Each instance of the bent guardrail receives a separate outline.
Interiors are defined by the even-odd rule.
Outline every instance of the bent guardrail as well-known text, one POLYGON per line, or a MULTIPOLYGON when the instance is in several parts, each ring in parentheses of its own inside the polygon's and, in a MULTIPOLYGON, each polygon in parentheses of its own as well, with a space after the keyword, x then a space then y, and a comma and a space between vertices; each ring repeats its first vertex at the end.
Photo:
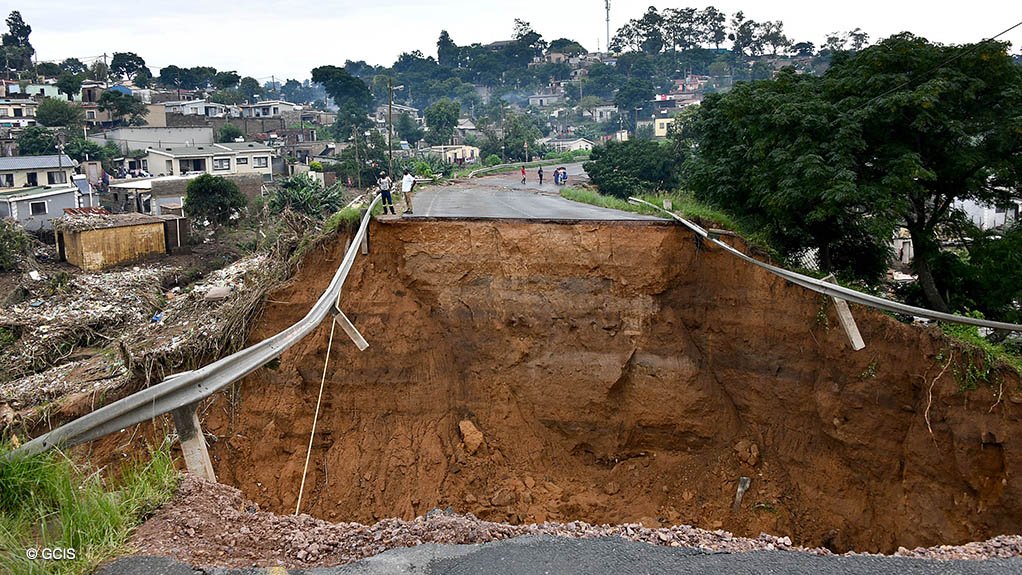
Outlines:
POLYGON ((902 313, 934 320, 972 325, 987 328, 1022 332, 1022 325, 981 319, 929 310, 874 296, 768 264, 751 257, 715 238, 701 227, 659 206, 634 197, 629 197, 628 201, 634 204, 641 204, 665 213, 702 237, 743 260, 781 277, 790 282, 815 292, 857 303, 866 306, 897 313, 902 313))
POLYGON ((196 370, 171 375, 159 383, 94 411, 25 443, 10 455, 28 455, 41 452, 58 445, 68 446, 91 441, 103 436, 195 403, 253 372, 281 354, 317 328, 339 299, 342 288, 367 232, 373 209, 380 200, 380 196, 376 196, 370 205, 339 267, 326 290, 303 318, 278 334, 196 370))

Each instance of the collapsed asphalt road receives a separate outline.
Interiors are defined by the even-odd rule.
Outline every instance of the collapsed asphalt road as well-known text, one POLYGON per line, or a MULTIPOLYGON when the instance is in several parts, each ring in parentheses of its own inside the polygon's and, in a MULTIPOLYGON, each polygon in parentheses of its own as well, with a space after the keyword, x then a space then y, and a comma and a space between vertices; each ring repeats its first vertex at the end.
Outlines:
POLYGON ((913 575, 935 574, 950 575, 989 575, 1022 572, 1022 558, 981 560, 940 561, 881 556, 852 556, 826 557, 786 551, 761 551, 745 553, 713 553, 696 549, 655 546, 619 538, 572 539, 543 536, 525 536, 502 541, 473 545, 444 545, 428 544, 392 550, 359 562, 340 567, 305 569, 286 569, 279 567, 239 569, 200 569, 165 558, 131 557, 120 559, 100 569, 96 575, 133 575, 139 573, 158 575, 285 575, 389 575, 393 574, 496 575, 615 575, 620 573, 641 574, 710 574, 863 575, 886 574, 913 575))

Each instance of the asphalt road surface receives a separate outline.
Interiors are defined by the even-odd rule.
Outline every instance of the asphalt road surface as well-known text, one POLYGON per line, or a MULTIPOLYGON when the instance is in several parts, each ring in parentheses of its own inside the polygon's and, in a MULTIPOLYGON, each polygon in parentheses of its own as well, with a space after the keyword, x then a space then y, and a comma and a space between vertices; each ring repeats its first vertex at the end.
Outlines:
POLYGON ((985 575, 1022 573, 1022 559, 996 559, 980 561, 938 561, 891 557, 823 557, 795 552, 777 551, 730 554, 707 552, 695 549, 665 547, 630 541, 620 538, 572 539, 543 536, 527 536, 478 545, 447 545, 425 544, 414 547, 391 550, 371 558, 341 567, 308 569, 259 568, 198 570, 165 558, 132 557, 119 560, 99 570, 98 575, 133 575, 139 573, 158 575, 285 575, 378 575, 405 574, 428 575, 614 575, 622 574, 791 575, 985 575))
MULTIPOLYGON (((563 199, 558 195, 561 187, 553 184, 552 177, 555 166, 546 166, 544 183, 540 186, 536 172, 537 168, 528 168, 526 184, 521 184, 521 176, 517 173, 482 177, 451 186, 434 186, 416 192, 413 200, 414 215, 404 217, 419 218, 480 218, 558 220, 663 220, 659 218, 592 206, 563 199)), ((565 165, 569 175, 568 185, 587 179, 580 163, 565 165)), ((399 210, 403 208, 402 202, 398 201, 396 206, 399 210)))

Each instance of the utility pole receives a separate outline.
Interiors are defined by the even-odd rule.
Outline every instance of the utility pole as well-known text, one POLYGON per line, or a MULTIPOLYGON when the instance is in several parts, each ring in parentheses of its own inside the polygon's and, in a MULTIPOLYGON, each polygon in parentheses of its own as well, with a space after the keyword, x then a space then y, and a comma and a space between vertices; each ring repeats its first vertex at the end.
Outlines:
POLYGON ((393 161, 393 148, 392 144, 393 136, 393 87, 392 78, 388 77, 389 102, 388 103, 388 144, 389 166, 388 174, 392 179, 394 178, 393 161))
POLYGON ((358 190, 359 188, 360 192, 362 188, 361 179, 361 166, 359 158, 357 137, 356 130, 356 126, 352 126, 352 139, 355 150, 356 173, 358 190))

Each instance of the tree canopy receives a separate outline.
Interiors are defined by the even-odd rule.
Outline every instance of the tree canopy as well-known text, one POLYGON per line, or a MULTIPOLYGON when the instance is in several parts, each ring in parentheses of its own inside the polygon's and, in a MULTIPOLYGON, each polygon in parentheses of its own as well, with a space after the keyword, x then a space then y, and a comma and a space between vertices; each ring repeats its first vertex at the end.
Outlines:
POLYGON ((432 145, 440 145, 449 144, 457 126, 460 113, 460 105, 456 102, 443 98, 425 110, 424 115, 428 129, 425 140, 432 145))
POLYGON ((108 90, 101 95, 98 101, 100 111, 109 111, 115 122, 120 121, 127 117, 127 123, 131 125, 138 125, 144 123, 144 117, 148 114, 149 110, 140 98, 114 90, 108 90))
POLYGON ((38 123, 44 126, 51 127, 59 126, 66 127, 79 127, 84 119, 84 113, 80 106, 65 100, 50 98, 46 98, 38 107, 36 113, 36 119, 38 123))
POLYGON ((373 98, 364 81, 348 73, 345 69, 330 65, 318 67, 312 70, 312 81, 323 85, 327 93, 339 107, 350 106, 366 109, 372 104, 373 98))
POLYGON ((234 213, 246 206, 247 200, 236 184, 222 177, 208 174, 203 174, 189 182, 186 188, 185 209, 189 215, 198 218, 203 218, 214 224, 223 224, 228 222, 234 213))
POLYGON ((700 197, 762 222, 789 254, 811 247, 819 250, 822 265, 873 278, 886 262, 886 248, 894 226, 904 226, 912 236, 915 268, 928 305, 943 311, 950 309, 934 278, 931 267, 939 255, 938 237, 954 224, 954 202, 969 199, 990 205, 1003 202, 1022 180, 1022 118, 1016 113, 1022 106, 1022 69, 1013 63, 1003 43, 989 42, 963 46, 943 46, 903 33, 856 53, 836 53, 832 66, 822 78, 784 72, 775 79, 740 85, 727 94, 707 96, 693 124, 681 135, 696 143, 686 164, 687 181, 700 197))

